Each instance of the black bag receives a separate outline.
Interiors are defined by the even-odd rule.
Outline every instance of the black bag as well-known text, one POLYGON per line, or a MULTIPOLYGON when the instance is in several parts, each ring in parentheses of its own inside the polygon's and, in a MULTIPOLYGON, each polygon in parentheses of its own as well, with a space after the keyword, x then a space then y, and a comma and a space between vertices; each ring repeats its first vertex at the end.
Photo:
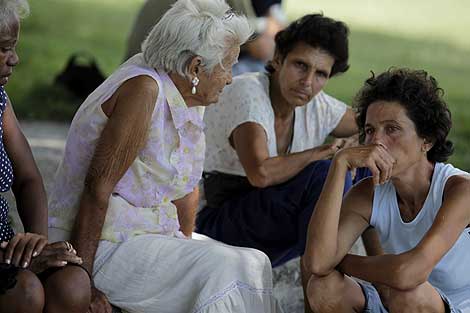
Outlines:
POLYGON ((224 202, 230 199, 240 197, 240 196, 248 193, 256 188, 251 185, 245 176, 234 175, 220 172, 210 172, 212 173, 203 172, 203 179, 204 193, 206 196, 207 206, 214 208, 220 208, 224 202))
POLYGON ((79 52, 74 54, 70 57, 64 70, 55 77, 55 84, 60 85, 78 97, 84 99, 100 85, 105 79, 105 77, 99 68, 93 56, 84 52, 79 52), (78 59, 83 59, 83 61, 78 62, 78 59))

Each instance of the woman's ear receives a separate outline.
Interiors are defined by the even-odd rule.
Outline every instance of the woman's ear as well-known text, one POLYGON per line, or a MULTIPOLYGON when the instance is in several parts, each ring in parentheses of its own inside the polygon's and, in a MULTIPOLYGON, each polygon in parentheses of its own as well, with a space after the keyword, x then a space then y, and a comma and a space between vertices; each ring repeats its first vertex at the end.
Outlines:
POLYGON ((270 65, 277 71, 279 71, 282 65, 283 60, 282 57, 278 51, 276 51, 273 57, 272 61, 270 61, 270 65))
POLYGON ((427 152, 432 149, 432 148, 434 144, 433 142, 427 139, 424 139, 423 144, 422 151, 423 149, 426 153, 427 152))
POLYGON ((191 77, 192 78, 197 77, 202 70, 201 66, 202 62, 202 58, 200 56, 196 56, 194 57, 193 57, 188 66, 188 72, 190 73, 191 77))

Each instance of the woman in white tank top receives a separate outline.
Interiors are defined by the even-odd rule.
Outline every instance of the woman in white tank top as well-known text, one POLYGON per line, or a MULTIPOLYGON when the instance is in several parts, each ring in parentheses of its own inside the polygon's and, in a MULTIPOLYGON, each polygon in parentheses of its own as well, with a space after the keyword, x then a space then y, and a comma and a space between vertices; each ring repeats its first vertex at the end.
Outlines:
POLYGON ((461 313, 470 312, 470 176, 465 172, 444 163, 452 153, 453 147, 447 136, 451 127, 451 117, 436 81, 425 72, 405 69, 393 69, 367 80, 357 97, 357 121, 365 145, 340 150, 335 156, 322 192, 310 221, 304 266, 311 272, 308 287, 308 298, 314 312, 448 312, 461 313), (364 166, 371 170, 372 177, 365 179, 342 198, 344 179, 347 171, 364 166), (366 243, 367 256, 349 255, 348 251, 359 236, 369 228, 375 228, 377 235, 373 243, 366 243))

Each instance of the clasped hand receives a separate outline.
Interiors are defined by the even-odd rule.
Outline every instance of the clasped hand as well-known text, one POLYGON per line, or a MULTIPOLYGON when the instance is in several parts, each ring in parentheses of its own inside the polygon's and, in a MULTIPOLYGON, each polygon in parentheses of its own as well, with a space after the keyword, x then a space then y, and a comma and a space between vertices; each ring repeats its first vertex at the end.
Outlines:
POLYGON ((4 252, 0 254, 0 262, 14 265, 18 267, 26 268, 38 274, 51 267, 62 267, 69 263, 81 264, 82 260, 76 253, 71 244, 65 241, 53 243, 49 244, 46 237, 42 235, 33 233, 18 233, 8 242, 2 242, 0 245, 4 252))

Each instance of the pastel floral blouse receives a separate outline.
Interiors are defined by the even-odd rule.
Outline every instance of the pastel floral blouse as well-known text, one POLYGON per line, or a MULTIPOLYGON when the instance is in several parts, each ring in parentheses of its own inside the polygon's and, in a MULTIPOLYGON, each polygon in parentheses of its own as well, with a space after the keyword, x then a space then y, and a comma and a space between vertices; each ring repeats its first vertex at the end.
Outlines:
POLYGON ((78 208, 86 174, 99 137, 107 121, 107 117, 102 110, 101 104, 111 97, 123 82, 135 76, 147 75, 156 80, 159 86, 159 94, 153 114, 147 142, 135 160, 116 186, 109 200, 109 206, 102 232, 101 239, 116 242, 124 241, 131 236, 150 233, 168 235, 172 235, 179 230, 179 226, 176 208, 172 201, 183 197, 192 191, 198 183, 202 174, 205 147, 204 126, 202 118, 204 112, 202 107, 188 108, 179 92, 167 74, 163 72, 157 72, 146 65, 140 53, 125 63, 88 97, 78 111, 72 122, 67 139, 64 158, 59 166, 49 203, 49 227, 71 231, 78 208))

